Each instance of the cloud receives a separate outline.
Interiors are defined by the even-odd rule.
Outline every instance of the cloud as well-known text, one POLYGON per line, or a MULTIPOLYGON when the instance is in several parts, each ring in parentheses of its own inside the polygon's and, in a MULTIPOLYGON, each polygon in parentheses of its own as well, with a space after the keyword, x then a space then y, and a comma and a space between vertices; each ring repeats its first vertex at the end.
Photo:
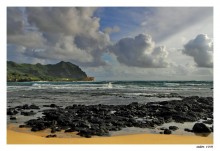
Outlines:
POLYGON ((213 43, 212 39, 207 36, 208 35, 202 34, 198 34, 195 39, 190 40, 189 42, 184 45, 184 48, 183 53, 189 56, 193 57, 194 60, 198 67, 205 67, 209 68, 213 67, 213 43))
POLYGON ((115 33, 120 31, 120 28, 117 26, 113 26, 115 27, 110 28, 112 27, 106 27, 104 30, 104 32, 110 34, 111 33, 115 33))
MULTIPOLYGON (((97 17, 97 12, 96 8, 83 8, 35 7, 24 8, 16 7, 7 7, 7 59, 20 62, 35 63, 56 63, 61 60, 69 61, 80 66, 91 75, 97 77, 97 79, 120 79, 153 80, 168 79, 173 80, 212 79, 212 68, 198 68, 194 65, 210 67, 210 61, 212 66, 212 51, 205 51, 205 42, 199 46, 199 44, 188 47, 186 43, 192 36, 202 32, 206 33, 212 37, 213 8, 209 7, 198 7, 183 8, 172 7, 156 8, 152 7, 130 8, 105 8, 109 11, 103 16, 97 17), (196 51, 192 47, 201 48, 203 50, 196 55, 196 51), (109 35, 111 35, 111 40, 116 44, 112 44, 109 35), (181 47, 186 44, 183 51, 181 47), (107 54, 105 47, 109 48, 107 54), (204 60, 211 60, 204 63, 204 60), (138 33, 148 33, 148 35, 138 33), (159 45, 166 45, 167 47, 159 45)), ((207 50, 211 49, 207 47, 207 50)))
POLYGON ((155 44, 150 35, 142 34, 140 34, 133 38, 124 38, 120 40, 113 46, 112 45, 111 52, 112 52, 116 55, 119 62, 128 66, 133 66, 145 68, 160 68, 167 67, 169 63, 167 61, 167 57, 168 53, 165 47, 164 46, 158 47, 155 46, 155 44))
POLYGON ((8 7, 7 10, 7 34, 9 35, 14 34, 18 34, 23 32, 24 21, 23 20, 22 15, 22 11, 20 9, 12 7, 8 7))
POLYGON ((25 33, 9 35, 7 38, 8 43, 16 44, 22 46, 29 48, 41 48, 45 47, 47 41, 42 35, 42 33, 38 32, 29 32, 25 33))
POLYGON ((37 26, 40 31, 46 32, 59 33, 63 33, 66 35, 72 35, 79 34, 87 32, 89 34, 95 34, 97 30, 99 27, 99 18, 93 17, 93 13, 97 9, 93 7, 83 7, 79 8, 73 7, 72 8, 68 7, 54 7, 50 8, 46 7, 27 7, 26 10, 28 18, 29 23, 33 25, 33 26, 37 26))
POLYGON ((15 18, 24 18, 27 20, 15 31, 23 31, 21 32, 9 32, 7 38, 8 44, 12 44, 20 46, 24 48, 23 52, 18 51, 14 51, 23 55, 32 58, 48 60, 54 61, 58 61, 63 60, 72 62, 82 66, 101 66, 106 64, 104 60, 102 60, 102 56, 105 51, 106 46, 110 44, 110 41, 108 33, 104 33, 99 30, 99 18, 92 16, 97 8, 88 8, 90 7, 82 8, 73 8, 69 7, 65 8, 53 7, 54 8, 44 7, 29 7, 23 9, 26 19, 22 13, 16 14, 17 8, 8 9, 8 26, 14 23, 15 18), (36 30, 29 30, 34 29, 36 30))
POLYGON ((143 32, 143 30, 153 36, 157 41, 157 42, 161 42, 182 31, 183 30, 187 29, 191 26, 200 22, 208 18, 210 18, 212 24, 213 20, 213 8, 211 7, 158 7, 154 8, 147 8, 145 12, 142 12, 143 15, 141 16, 143 21, 140 24, 140 28, 143 32))

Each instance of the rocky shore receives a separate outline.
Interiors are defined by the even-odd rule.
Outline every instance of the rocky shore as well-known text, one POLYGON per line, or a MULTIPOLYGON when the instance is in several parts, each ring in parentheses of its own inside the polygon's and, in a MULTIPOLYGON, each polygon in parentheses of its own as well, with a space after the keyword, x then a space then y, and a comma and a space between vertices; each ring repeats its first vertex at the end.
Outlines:
MULTIPOLYGON (((89 138, 93 136, 109 136, 111 131, 119 131, 123 128, 127 127, 131 127, 148 128, 153 129, 166 123, 174 122, 178 123, 191 122, 197 122, 191 129, 185 129, 185 131, 192 132, 199 134, 209 134, 213 132, 213 97, 203 97, 193 96, 191 97, 186 97, 181 100, 177 100, 157 102, 150 102, 145 104, 141 104, 137 102, 132 103, 127 105, 105 105, 101 104, 97 105, 84 105, 74 104, 70 106, 59 106, 55 104, 45 105, 44 107, 50 108, 42 111, 43 116, 36 119, 32 119, 25 122, 25 124, 18 126, 21 128, 29 128, 33 131, 38 131, 46 129, 51 129, 51 134, 48 135, 47 138, 52 137, 56 137, 56 132, 63 130, 67 133, 72 132, 77 132, 77 134, 83 137, 89 138), (201 118, 204 122, 198 122, 201 118)), ((39 106, 32 104, 30 105, 26 104, 21 106, 11 107, 7 109, 7 115, 10 116, 10 120, 16 120, 16 115, 20 114, 24 116, 31 116, 37 113, 29 110, 33 109, 36 110, 40 110, 39 106)), ((175 126, 171 126, 166 128, 161 129, 160 134, 173 134, 171 133, 179 128, 175 126)))

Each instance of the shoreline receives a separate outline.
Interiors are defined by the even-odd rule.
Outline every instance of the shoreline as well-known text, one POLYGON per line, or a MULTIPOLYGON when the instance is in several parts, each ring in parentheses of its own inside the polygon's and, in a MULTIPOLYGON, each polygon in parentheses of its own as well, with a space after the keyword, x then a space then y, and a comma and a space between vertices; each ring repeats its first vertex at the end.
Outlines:
MULTIPOLYGON (((137 101, 127 105, 101 105, 103 104, 95 105, 78 105, 74 104, 71 106, 57 106, 56 104, 46 105, 42 106, 49 108, 47 109, 40 110, 40 107, 33 104, 31 105, 26 104, 22 106, 11 107, 7 109, 8 120, 14 121, 15 123, 22 124, 17 127, 22 129, 17 129, 12 126, 12 130, 25 132, 23 128, 29 128, 26 132, 36 133, 46 131, 43 137, 51 137, 62 138, 67 136, 72 138, 72 132, 76 132, 78 138, 81 136, 86 138, 93 138, 97 136, 107 137, 111 136, 115 137, 122 132, 135 132, 133 134, 163 134, 167 135, 172 134, 177 135, 186 133, 198 135, 208 136, 209 134, 213 135, 213 117, 212 113, 213 107, 212 108, 213 98, 209 97, 205 98, 195 96, 182 99, 184 100, 178 101, 180 100, 165 101, 157 103, 150 102, 146 104, 139 104, 137 101), (29 120, 25 118, 30 116, 29 120), (61 131, 64 134, 60 134, 61 131)), ((130 133, 125 134, 130 136, 130 133)), ((8 127, 10 130, 10 123, 8 127)))
POLYGON ((159 134, 148 134, 144 133, 144 134, 139 133, 133 134, 116 135, 110 136, 94 136, 91 138, 80 137, 77 133, 77 132, 66 133, 62 132, 58 132, 55 134, 59 137, 46 138, 47 135, 53 135, 50 131, 49 129, 44 130, 36 132, 29 131, 31 130, 27 128, 21 128, 15 127, 17 126, 13 124, 9 124, 7 127, 7 144, 187 144, 213 144, 213 134, 211 134, 205 137, 201 136, 191 135, 177 135, 173 134, 169 135, 159 134))
POLYGON ((139 134, 125 135, 119 136, 103 137, 83 138, 84 137, 76 138, 46 138, 41 136, 33 135, 30 133, 15 132, 15 131, 7 129, 7 144, 213 144, 213 136, 204 137, 198 136, 191 136, 171 135, 151 134, 139 134))

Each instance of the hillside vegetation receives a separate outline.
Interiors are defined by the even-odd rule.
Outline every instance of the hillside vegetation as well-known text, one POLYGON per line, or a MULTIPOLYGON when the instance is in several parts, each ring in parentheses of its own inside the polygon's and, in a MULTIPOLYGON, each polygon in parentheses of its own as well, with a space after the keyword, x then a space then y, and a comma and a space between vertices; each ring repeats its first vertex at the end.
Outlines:
POLYGON ((18 64, 14 62, 10 61, 7 61, 7 81, 10 82, 14 82, 33 81, 91 81, 95 79, 92 77, 88 77, 86 73, 79 68, 78 66, 71 63, 62 61, 56 64, 53 64, 43 65, 39 63, 35 64, 18 64))

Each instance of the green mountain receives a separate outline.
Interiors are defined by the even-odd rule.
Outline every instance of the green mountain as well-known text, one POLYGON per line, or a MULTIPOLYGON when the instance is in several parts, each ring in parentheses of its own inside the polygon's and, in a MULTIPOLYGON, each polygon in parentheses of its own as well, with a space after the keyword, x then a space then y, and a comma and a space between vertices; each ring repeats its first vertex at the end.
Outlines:
POLYGON ((83 71, 77 66, 69 62, 66 62, 62 61, 56 64, 53 64, 43 65, 39 63, 35 64, 18 64, 14 62, 10 61, 7 61, 7 81, 10 82, 21 81, 19 82, 28 81, 91 81, 95 79, 92 77, 88 77, 84 71, 83 71))

